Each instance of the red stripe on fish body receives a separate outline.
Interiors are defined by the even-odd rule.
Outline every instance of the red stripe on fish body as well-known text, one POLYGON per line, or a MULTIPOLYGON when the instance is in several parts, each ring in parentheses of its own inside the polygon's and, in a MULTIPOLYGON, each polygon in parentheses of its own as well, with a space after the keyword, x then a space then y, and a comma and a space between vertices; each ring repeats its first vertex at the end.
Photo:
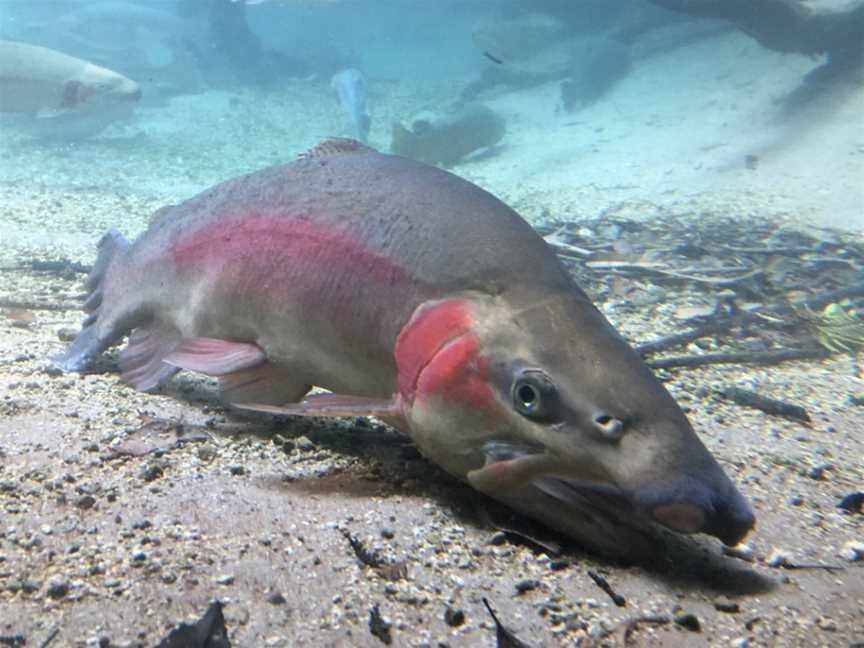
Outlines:
POLYGON ((345 230, 302 216, 256 213, 247 213, 213 222, 182 237, 174 244, 173 255, 178 268, 190 268, 213 261, 228 270, 232 266, 245 272, 247 280, 259 275, 288 274, 300 269, 309 274, 317 269, 361 274, 367 279, 388 283, 408 278, 407 272, 389 259, 371 250, 345 230))
POLYGON ((404 403, 411 404, 417 399, 425 401, 434 396, 439 396, 450 402, 466 402, 479 407, 486 407, 492 398, 492 391, 488 385, 486 364, 480 353, 480 344, 478 338, 471 330, 473 319, 470 305, 466 300, 454 298, 427 305, 421 306, 398 336, 395 347, 395 356, 399 374, 399 392, 404 403))

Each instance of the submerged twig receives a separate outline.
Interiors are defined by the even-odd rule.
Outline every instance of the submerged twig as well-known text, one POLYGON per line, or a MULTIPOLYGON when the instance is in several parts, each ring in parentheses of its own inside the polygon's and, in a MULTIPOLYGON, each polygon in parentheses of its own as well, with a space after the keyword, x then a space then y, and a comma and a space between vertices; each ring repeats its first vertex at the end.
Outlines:
POLYGON ((82 309, 80 304, 60 303, 50 303, 4 297, 0 297, 0 308, 16 308, 34 310, 61 311, 74 311, 82 309))
POLYGON ((818 348, 810 349, 783 349, 774 351, 750 352, 733 352, 683 356, 676 356, 649 361, 647 364, 654 369, 666 369, 676 367, 695 367, 713 364, 776 364, 785 361, 826 357, 828 354, 824 349, 818 348))
POLYGON ((636 351, 643 356, 683 345, 700 338, 715 334, 726 332, 736 325, 754 321, 761 321, 767 314, 780 315, 790 314, 797 308, 817 308, 846 298, 864 295, 864 280, 846 287, 824 292, 793 302, 778 302, 751 309, 718 316, 704 325, 688 331, 668 336, 636 346, 636 351))
POLYGON ((616 593, 606 579, 602 576, 592 571, 588 570, 587 573, 590 578, 594 581, 597 586, 605 592, 618 607, 626 607, 626 599, 622 596, 616 593))
POLYGON ((807 412, 803 407, 761 395, 755 392, 735 387, 728 387, 718 392, 721 396, 738 404, 758 409, 768 414, 789 418, 807 423, 811 421, 807 412))

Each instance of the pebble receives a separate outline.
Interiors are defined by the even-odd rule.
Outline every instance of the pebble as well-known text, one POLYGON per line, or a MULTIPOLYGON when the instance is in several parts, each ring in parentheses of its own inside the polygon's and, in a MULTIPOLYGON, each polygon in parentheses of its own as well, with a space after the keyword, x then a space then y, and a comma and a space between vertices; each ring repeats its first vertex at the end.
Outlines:
POLYGON ((150 482, 156 480, 164 475, 164 470, 160 465, 156 464, 151 464, 143 468, 141 472, 141 478, 146 482, 150 482))
POLYGON ((197 451, 197 455, 200 460, 208 462, 214 459, 217 455, 217 450, 213 446, 208 444, 204 444, 199 447, 197 451))
POLYGON ((537 579, 524 579, 516 583, 515 587, 518 595, 520 595, 538 588, 540 583, 537 579))
POLYGON ((486 544, 498 546, 505 544, 507 541, 507 537, 506 533, 499 531, 490 536, 488 540, 486 544))
POLYGON ((701 632, 701 624, 697 616, 691 613, 682 613, 674 617, 674 622, 678 625, 692 632, 701 632))
POLYGON ((790 555, 782 549, 774 548, 765 563, 770 567, 781 567, 786 565, 789 563, 790 555))
POLYGON ((282 593, 278 592, 274 592, 269 594, 267 598, 267 602, 272 605, 283 605, 287 603, 287 600, 282 593))
POLYGON ((752 547, 744 543, 731 547, 723 545, 723 553, 729 556, 750 562, 754 561, 754 553, 752 547))
POLYGON ((849 541, 843 545, 839 553, 840 557, 850 562, 855 562, 864 560, 864 542, 849 541))
POLYGON ((229 469, 230 474, 236 476, 240 476, 246 474, 246 470, 244 466, 235 464, 230 466, 229 469))
POLYGON ((727 613, 738 613, 740 610, 738 603, 731 600, 726 597, 720 597, 714 601, 714 606, 716 610, 727 613))
POLYGON ((222 585, 232 585, 235 581, 235 576, 230 574, 225 574, 218 576, 215 580, 216 583, 222 585))
POLYGON ((77 507, 83 510, 89 510, 95 506, 96 500, 92 495, 83 495, 77 499, 75 503, 77 507))
POLYGON ((49 598, 56 599, 63 598, 69 593, 70 586, 67 580, 58 578, 59 579, 53 579, 49 581, 46 593, 49 598))
POLYGON ((465 620, 465 613, 460 609, 447 607, 444 614, 444 619, 447 624, 452 627, 456 627, 462 625, 465 620))
POLYGON ((310 451, 315 450, 316 446, 308 437, 304 436, 300 436, 294 439, 294 444, 296 448, 302 451, 310 451))
POLYGON ((382 528, 380 532, 382 538, 387 539, 392 539, 396 536, 393 530, 389 528, 382 528))

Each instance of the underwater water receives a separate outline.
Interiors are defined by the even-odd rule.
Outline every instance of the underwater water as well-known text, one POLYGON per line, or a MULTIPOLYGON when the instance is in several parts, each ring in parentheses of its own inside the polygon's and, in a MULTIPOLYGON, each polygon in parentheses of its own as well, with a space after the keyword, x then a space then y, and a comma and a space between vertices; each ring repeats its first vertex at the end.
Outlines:
MULTIPOLYGON (((222 599, 230 645, 493 645, 498 621, 530 645, 626 645, 634 634, 646 645, 862 645, 864 537, 864 383, 859 365, 864 336, 864 2, 857 0, 761 0, 753 4, 639 0, 0 0, 0 432, 0 634, 37 644, 58 628, 57 645, 157 645, 177 623, 202 618, 210 600, 222 599), (214 299, 208 288, 184 290, 175 276, 164 276, 163 239, 147 238, 147 262, 102 290, 109 258, 126 259, 125 238, 109 236, 101 271, 96 246, 111 227, 131 242, 152 228, 199 260, 228 240, 239 241, 212 276, 256 252, 288 268, 238 285, 274 289, 349 263, 394 275, 372 288, 346 270, 346 300, 373 301, 402 284, 388 257, 317 230, 273 231, 270 197, 284 191, 311 212, 363 210, 359 229, 385 241, 407 221, 418 239, 397 259, 437 278, 475 254, 508 289, 510 281, 543 296, 553 283, 538 239, 481 199, 462 204, 420 166, 377 167, 361 180, 347 172, 327 180, 358 195, 338 202, 317 175, 294 193, 266 174, 197 204, 182 203, 220 183, 297 159, 327 138, 350 138, 378 151, 438 167, 491 193, 529 223, 599 310, 646 361, 694 427, 694 442, 630 444, 629 425, 667 411, 663 400, 598 349, 616 349, 606 328, 581 321, 579 332, 522 323, 523 310, 489 320, 518 321, 573 378, 568 407, 596 387, 626 413, 591 411, 592 433, 610 442, 579 469, 615 490, 585 492, 583 482, 536 479, 533 500, 461 475, 417 433, 400 436, 372 415, 398 427, 404 412, 350 399, 331 406, 348 419, 255 418, 223 405, 213 375, 228 393, 227 366, 189 359, 201 346, 173 359, 181 374, 166 365, 133 366, 102 342, 80 341, 82 292, 96 318, 101 304, 177 291, 177 302, 214 299), (647 562, 622 520, 645 510, 668 531, 698 533, 704 553, 672 543, 647 562), (212 212, 238 218, 214 239, 188 239, 177 224, 212 212), (553 529, 526 530, 473 491, 463 481, 553 529), (635 482, 645 462, 684 476, 667 488, 635 482), (599 570, 631 604, 624 608, 585 575, 599 570), (548 503, 576 497, 575 513, 548 503), (502 218, 480 229, 489 209, 502 218), (377 218, 393 220, 376 234, 377 218)), ((371 397, 386 380, 361 369, 380 349, 344 322, 402 334, 408 299, 400 294, 385 301, 399 323, 363 320, 353 305, 292 329, 269 328, 269 312, 239 298, 203 315, 162 313, 160 323, 201 332, 206 319, 240 320, 285 339, 284 348, 339 348, 345 357, 329 387, 355 386, 345 397, 371 397)), ((489 437, 483 460, 501 465, 562 444, 544 427, 531 442, 489 437)), ((228 334, 223 353, 253 369, 260 339, 228 334)), ((141 326, 138 339, 149 357, 178 341, 141 326)), ((329 142, 301 165, 356 151, 355 144, 329 142)), ((279 372, 242 380, 280 380, 302 395, 312 382, 279 372)), ((382 364, 400 363, 398 345, 382 364)), ((530 383, 532 400, 547 387, 530 383)))

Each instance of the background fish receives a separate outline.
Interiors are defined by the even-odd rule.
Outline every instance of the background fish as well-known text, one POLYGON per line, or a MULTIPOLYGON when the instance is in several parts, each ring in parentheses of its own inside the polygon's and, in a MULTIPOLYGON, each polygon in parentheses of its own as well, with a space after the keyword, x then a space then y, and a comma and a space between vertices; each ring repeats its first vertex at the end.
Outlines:
POLYGON ((52 117, 71 112, 89 112, 120 109, 122 113, 130 110, 141 97, 141 90, 137 83, 113 71, 51 49, 13 41, 0 41, 0 112, 33 114, 43 117, 52 117))
POLYGON ((331 80, 331 87, 336 93, 341 107, 351 123, 356 138, 365 142, 368 138, 371 123, 371 119, 367 111, 367 86, 365 78, 360 71, 354 68, 347 68, 334 75, 331 80))

